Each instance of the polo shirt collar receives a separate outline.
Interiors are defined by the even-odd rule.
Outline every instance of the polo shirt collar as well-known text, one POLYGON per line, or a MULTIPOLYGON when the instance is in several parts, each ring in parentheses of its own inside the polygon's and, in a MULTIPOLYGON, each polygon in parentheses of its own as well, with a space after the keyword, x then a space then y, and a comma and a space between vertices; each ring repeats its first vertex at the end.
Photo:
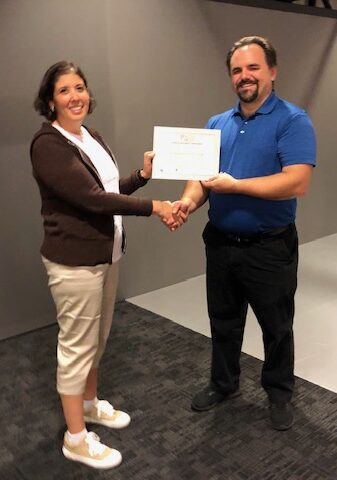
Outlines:
MULTIPOLYGON (((278 98, 274 92, 274 90, 265 101, 255 113, 254 115, 261 114, 269 114, 274 108, 278 100, 278 98)), ((233 111, 232 115, 234 116, 241 115, 240 103, 239 100, 233 109, 233 111)))

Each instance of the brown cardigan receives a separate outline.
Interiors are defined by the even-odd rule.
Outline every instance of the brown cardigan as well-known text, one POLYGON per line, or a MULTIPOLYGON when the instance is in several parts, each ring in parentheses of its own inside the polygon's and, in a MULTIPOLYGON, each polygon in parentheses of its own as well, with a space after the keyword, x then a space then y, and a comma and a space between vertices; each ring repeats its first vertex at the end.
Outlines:
MULTIPOLYGON (((32 140, 30 151, 33 173, 39 187, 42 205, 41 210, 44 228, 44 237, 41 249, 41 255, 54 262, 71 266, 95 265, 103 263, 111 263, 114 227, 113 222, 113 214, 150 216, 152 212, 152 201, 148 199, 128 197, 138 188, 146 184, 146 180, 142 180, 135 171, 128 177, 120 179, 120 194, 105 192, 97 171, 87 155, 49 124, 45 122, 32 140)), ((97 131, 88 128, 90 133, 106 150, 115 163, 114 156, 97 131)))

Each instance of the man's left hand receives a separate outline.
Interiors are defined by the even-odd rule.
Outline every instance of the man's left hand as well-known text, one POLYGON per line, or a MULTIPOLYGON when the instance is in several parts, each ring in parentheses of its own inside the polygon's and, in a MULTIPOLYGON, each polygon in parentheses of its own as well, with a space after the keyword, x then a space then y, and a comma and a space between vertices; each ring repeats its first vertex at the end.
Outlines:
POLYGON ((229 174, 225 173, 221 173, 207 180, 200 182, 204 187, 213 191, 217 193, 233 193, 237 182, 237 180, 229 174))

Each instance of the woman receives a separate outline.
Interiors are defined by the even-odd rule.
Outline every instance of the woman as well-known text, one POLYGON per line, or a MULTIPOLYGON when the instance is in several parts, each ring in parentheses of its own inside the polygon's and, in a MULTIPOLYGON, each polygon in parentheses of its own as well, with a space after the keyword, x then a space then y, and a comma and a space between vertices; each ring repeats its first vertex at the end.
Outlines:
POLYGON ((57 389, 59 393, 67 426, 62 451, 67 458, 98 468, 110 468, 118 465, 122 459, 121 453, 103 444, 95 433, 86 431, 85 422, 102 424, 112 428, 124 428, 130 423, 129 414, 114 409, 110 402, 97 399, 97 369, 104 350, 111 326, 118 278, 118 264, 124 249, 124 236, 121 215, 157 215, 163 219, 171 215, 171 203, 128 196, 138 188, 145 185, 151 176, 154 152, 145 152, 143 168, 134 172, 128 178, 119 178, 118 168, 114 156, 97 131, 83 126, 83 122, 94 106, 94 101, 88 89, 86 79, 79 67, 70 62, 62 61, 51 66, 44 75, 34 105, 36 110, 48 120, 34 136, 31 146, 31 158, 34 176, 39 186, 42 204, 41 212, 44 224, 44 239, 41 249, 42 259, 47 271, 51 293, 56 306, 59 329, 57 352, 57 389))

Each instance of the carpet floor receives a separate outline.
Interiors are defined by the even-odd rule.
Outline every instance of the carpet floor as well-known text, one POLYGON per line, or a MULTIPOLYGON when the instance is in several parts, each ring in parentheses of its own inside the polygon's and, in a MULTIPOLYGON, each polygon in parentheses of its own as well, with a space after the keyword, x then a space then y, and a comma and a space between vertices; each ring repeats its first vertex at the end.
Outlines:
POLYGON ((55 386, 57 325, 51 326, 0 342, 0 380, 2 387, 0 402, 0 480, 92 480, 96 479, 137 480, 337 480, 337 394, 297 378, 294 400, 296 419, 293 429, 285 432, 277 432, 271 429, 268 420, 268 404, 260 383, 261 361, 242 353, 241 397, 222 403, 209 412, 197 413, 190 410, 191 396, 208 382, 211 344, 210 339, 127 302, 119 302, 116 307, 112 331, 100 369, 100 397, 110 400, 114 406, 130 413, 132 421, 128 428, 120 431, 98 426, 91 427, 105 443, 121 451, 123 455, 123 462, 118 468, 106 471, 97 471, 65 459, 61 453, 62 439, 65 426, 55 386))

